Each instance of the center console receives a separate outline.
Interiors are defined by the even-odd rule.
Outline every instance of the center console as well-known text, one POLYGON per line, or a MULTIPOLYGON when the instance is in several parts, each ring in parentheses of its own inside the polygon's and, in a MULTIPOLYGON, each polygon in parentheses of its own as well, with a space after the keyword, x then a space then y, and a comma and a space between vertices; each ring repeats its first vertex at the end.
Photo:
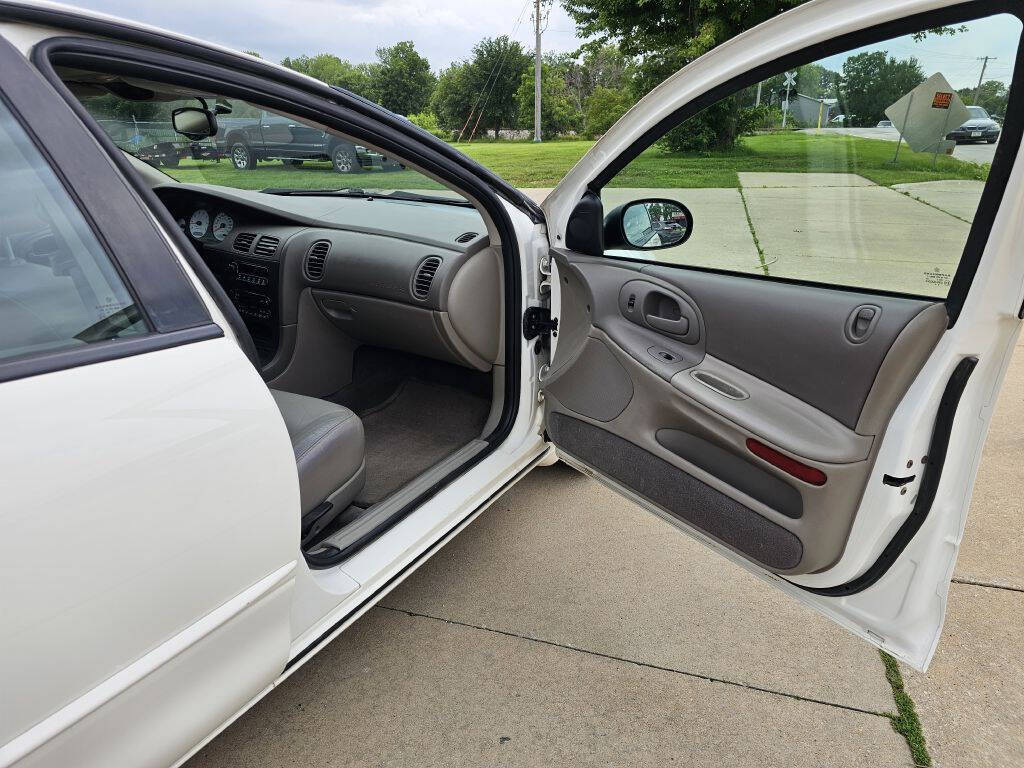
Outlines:
POLYGON ((280 322, 280 262, 273 258, 259 258, 252 255, 242 256, 204 247, 204 258, 240 314, 253 339, 261 364, 266 365, 273 357, 279 344, 280 322))

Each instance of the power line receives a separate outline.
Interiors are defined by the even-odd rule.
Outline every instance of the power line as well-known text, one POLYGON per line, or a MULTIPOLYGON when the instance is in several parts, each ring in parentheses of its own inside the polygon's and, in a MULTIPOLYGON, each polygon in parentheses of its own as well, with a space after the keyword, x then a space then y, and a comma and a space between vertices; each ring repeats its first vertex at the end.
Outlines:
POLYGON ((468 141, 472 141, 475 135, 477 128, 502 71, 506 60, 513 46, 513 39, 521 23, 526 7, 530 2, 527 0, 513 30, 512 35, 508 40, 508 44, 505 49, 498 63, 496 75, 491 83, 490 88, 485 94, 483 103, 477 115, 477 119, 471 132, 468 141))
MULTIPOLYGON (((461 141, 465 131, 472 119, 477 106, 480 102, 480 97, 487 93, 489 98, 489 92, 488 87, 495 73, 497 69, 500 62, 503 66, 504 56, 501 56, 493 65, 484 84, 473 103, 466 120, 458 136, 457 141, 461 141)), ((510 39, 514 39, 522 22, 525 12, 531 1, 532 0, 525 0, 523 5, 514 24, 510 39)), ((470 142, 482 115, 483 106, 470 136, 470 142)), ((507 56, 507 48, 505 53, 507 56)))

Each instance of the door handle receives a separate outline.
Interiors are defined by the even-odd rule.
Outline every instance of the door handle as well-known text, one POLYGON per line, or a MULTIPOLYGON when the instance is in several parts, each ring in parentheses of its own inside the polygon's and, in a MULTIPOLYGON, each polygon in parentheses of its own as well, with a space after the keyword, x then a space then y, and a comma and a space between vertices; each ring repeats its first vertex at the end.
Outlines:
POLYGON ((689 319, 686 317, 680 317, 676 319, 670 319, 650 314, 646 314, 645 319, 650 327, 668 333, 678 335, 686 335, 689 330, 689 319))

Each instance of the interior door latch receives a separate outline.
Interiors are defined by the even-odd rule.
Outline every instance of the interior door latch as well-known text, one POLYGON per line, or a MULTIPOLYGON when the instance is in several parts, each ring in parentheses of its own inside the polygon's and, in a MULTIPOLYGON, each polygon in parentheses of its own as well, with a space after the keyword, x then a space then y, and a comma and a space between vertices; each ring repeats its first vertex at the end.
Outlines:
POLYGON ((558 323, 558 318, 551 318, 549 307, 531 306, 526 309, 523 316, 523 330, 524 338, 528 341, 538 337, 547 337, 551 335, 557 335, 558 323))

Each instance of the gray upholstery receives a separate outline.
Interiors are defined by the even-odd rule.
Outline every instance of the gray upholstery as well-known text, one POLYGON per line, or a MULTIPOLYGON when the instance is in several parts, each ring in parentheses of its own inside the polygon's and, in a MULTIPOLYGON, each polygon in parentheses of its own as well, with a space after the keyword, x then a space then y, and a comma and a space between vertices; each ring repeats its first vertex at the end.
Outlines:
POLYGON ((776 570, 794 569, 800 562, 803 554, 802 541, 789 531, 662 459, 611 433, 560 413, 551 413, 548 419, 548 431, 553 441, 564 451, 655 503, 678 518, 704 531, 730 547, 776 570))
POLYGON ((328 401, 278 390, 270 390, 285 422, 292 443, 299 475, 301 504, 304 515, 325 501, 330 501, 336 511, 344 510, 362 489, 365 479, 365 444, 363 426, 359 418, 349 409, 328 401))

